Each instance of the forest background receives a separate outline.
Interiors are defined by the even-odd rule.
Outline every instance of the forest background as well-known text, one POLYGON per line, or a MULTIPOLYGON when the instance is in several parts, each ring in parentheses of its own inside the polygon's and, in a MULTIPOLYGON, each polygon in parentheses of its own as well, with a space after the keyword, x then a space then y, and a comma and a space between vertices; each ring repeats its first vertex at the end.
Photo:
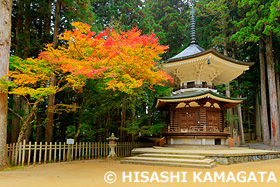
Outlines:
MULTIPOLYGON (((231 97, 247 97, 242 106, 242 115, 238 115, 238 108, 227 111, 227 126, 238 129, 239 118, 243 123, 244 132, 256 135, 255 139, 274 146, 279 145, 279 116, 280 106, 279 55, 280 51, 279 38, 280 33, 279 28, 280 4, 279 0, 202 0, 195 2, 197 43, 205 49, 214 48, 225 55, 239 60, 255 62, 255 65, 239 77, 226 85, 217 85, 219 92, 223 93, 230 92, 231 97)), ((77 141, 103 141, 113 132, 124 141, 139 141, 146 136, 153 136, 160 137, 161 128, 166 126, 166 113, 156 110, 153 105, 156 97, 169 96, 173 89, 159 85, 153 86, 146 84, 130 92, 119 89, 108 89, 104 79, 90 79, 85 82, 81 92, 66 86, 58 92, 51 92, 41 98, 36 109, 31 109, 36 101, 35 97, 29 94, 9 94, 8 101, 8 126, 7 143, 17 142, 25 122, 27 127, 23 139, 30 141, 45 141, 50 142, 63 141, 67 138, 73 138, 77 141)), ((31 67, 33 61, 27 58, 37 58, 47 43, 52 43, 53 48, 65 45, 64 40, 59 40, 57 36, 68 30, 74 29, 71 23, 78 21, 89 24, 96 33, 102 32, 109 28, 113 28, 116 32, 127 31, 137 27, 145 34, 150 35, 155 33, 160 44, 169 47, 161 57, 165 60, 177 54, 188 46, 190 39, 190 2, 181 0, 56 0, 14 0, 12 11, 12 36, 10 72, 24 63, 31 67)), ((46 85, 57 85, 62 75, 58 73, 54 75, 42 70, 46 68, 42 63, 37 69, 48 83, 46 85)))

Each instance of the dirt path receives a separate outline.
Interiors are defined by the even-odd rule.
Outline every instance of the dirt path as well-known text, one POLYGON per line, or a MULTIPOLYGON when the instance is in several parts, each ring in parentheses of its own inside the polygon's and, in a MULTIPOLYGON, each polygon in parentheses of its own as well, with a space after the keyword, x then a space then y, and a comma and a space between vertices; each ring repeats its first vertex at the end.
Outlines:
MULTIPOLYGON (((224 166, 220 165, 212 170, 202 169, 183 168, 173 167, 142 166, 136 165, 120 165, 118 161, 95 160, 83 161, 75 161, 71 163, 50 164, 26 167, 12 171, 0 171, 0 187, 8 187, 12 186, 29 187, 42 187, 46 186, 51 187, 57 187, 71 186, 75 187, 79 186, 88 187, 105 187, 110 186, 114 187, 127 186, 144 186, 161 187, 166 186, 170 187, 181 186, 193 186, 197 187, 204 186, 208 187, 215 186, 221 186, 226 187, 231 186, 240 187, 247 186, 245 187, 271 186, 269 187, 280 186, 280 159, 266 161, 254 162, 224 166), (153 182, 129 182, 128 177, 126 178, 124 183, 122 177, 124 171, 126 176, 131 172, 132 180, 146 181, 147 180, 139 175, 137 179, 134 172, 142 172, 144 171, 149 172, 149 174, 145 173, 144 175, 148 176, 149 180, 153 179, 153 182), (115 172, 117 179, 115 183, 109 184, 104 181, 104 174, 110 171, 115 172), (164 175, 170 177, 172 171, 175 176, 179 171, 179 183, 175 177, 173 182, 162 183, 167 180, 159 175, 165 171, 164 175), (273 172, 276 178, 277 182, 271 179, 269 183, 267 182, 268 174, 263 175, 264 182, 261 182, 261 175, 256 172, 273 172), (223 182, 218 179, 214 183, 215 173, 220 175, 223 171, 225 175, 225 180, 229 178, 229 182, 223 182), (198 178, 203 181, 206 174, 206 182, 193 181, 194 172, 198 173, 202 172, 198 178), (248 182, 237 182, 237 176, 239 172, 241 181, 245 178, 252 181, 248 182), (251 171, 256 176, 255 183, 253 176, 249 176, 251 171), (231 171, 236 182, 233 182, 232 176, 229 176, 231 171), (163 182, 157 182, 156 174, 159 177, 158 180, 163 182), (185 178, 184 180, 182 172, 188 172, 184 174, 185 178), (214 182, 209 182, 211 177, 214 182)), ((110 175, 108 179, 113 179, 110 175)))

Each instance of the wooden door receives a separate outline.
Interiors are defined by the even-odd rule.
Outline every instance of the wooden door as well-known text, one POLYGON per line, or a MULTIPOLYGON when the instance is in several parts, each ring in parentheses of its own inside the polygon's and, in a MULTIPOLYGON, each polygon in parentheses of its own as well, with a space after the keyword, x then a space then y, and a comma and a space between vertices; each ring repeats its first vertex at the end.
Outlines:
POLYGON ((195 126, 197 124, 198 112, 197 110, 183 110, 181 111, 180 111, 178 116, 179 126, 182 128, 186 128, 191 126, 195 126))
POLYGON ((209 110, 207 110, 207 126, 215 126, 219 128, 217 129, 220 129, 221 111, 209 110))

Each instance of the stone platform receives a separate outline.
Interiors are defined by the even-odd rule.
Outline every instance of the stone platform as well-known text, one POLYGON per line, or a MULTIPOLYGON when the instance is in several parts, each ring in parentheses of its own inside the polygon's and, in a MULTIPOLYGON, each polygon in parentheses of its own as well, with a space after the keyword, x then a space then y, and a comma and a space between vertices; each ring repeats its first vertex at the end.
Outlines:
POLYGON ((245 148, 240 148, 218 147, 214 146, 210 148, 198 146, 194 147, 184 147, 162 147, 140 148, 136 148, 132 150, 132 154, 135 156, 142 154, 171 155, 175 155, 202 156, 206 159, 213 159, 217 163, 224 165, 254 161, 259 161, 264 160, 275 159, 280 158, 280 151, 270 150, 255 149, 245 148))
POLYGON ((209 159, 204 156, 190 155, 186 155, 166 154, 152 154, 146 153, 144 154, 140 154, 136 156, 132 157, 127 157, 122 160, 121 159, 121 164, 129 164, 142 165, 161 166, 182 167, 195 168, 206 169, 210 169, 216 166, 216 164, 214 160, 213 159, 209 159))

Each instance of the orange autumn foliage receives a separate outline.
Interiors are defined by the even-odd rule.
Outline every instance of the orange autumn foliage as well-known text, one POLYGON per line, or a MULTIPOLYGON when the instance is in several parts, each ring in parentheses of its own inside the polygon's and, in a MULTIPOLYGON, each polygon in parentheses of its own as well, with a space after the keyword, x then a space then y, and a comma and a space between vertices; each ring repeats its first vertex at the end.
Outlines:
POLYGON ((169 47, 159 45, 158 40, 154 35, 141 35, 141 31, 137 29, 133 29, 130 31, 118 33, 111 29, 107 29, 107 30, 98 34, 90 31, 91 26, 78 22, 71 23, 76 28, 64 32, 63 35, 59 36, 59 40, 63 40, 66 45, 54 49, 52 44, 48 44, 45 51, 41 53, 39 58, 47 61, 55 67, 59 71, 65 73, 70 73, 67 78, 68 82, 72 83, 73 86, 80 88, 85 84, 84 81, 89 78, 92 79, 101 78, 105 79, 108 86, 107 89, 119 90, 128 93, 132 93, 135 88, 140 88, 143 84, 154 85, 161 85, 161 82, 166 81, 172 81, 172 78, 164 72, 159 70, 154 62, 160 59, 159 55, 166 52, 164 51, 169 47))

